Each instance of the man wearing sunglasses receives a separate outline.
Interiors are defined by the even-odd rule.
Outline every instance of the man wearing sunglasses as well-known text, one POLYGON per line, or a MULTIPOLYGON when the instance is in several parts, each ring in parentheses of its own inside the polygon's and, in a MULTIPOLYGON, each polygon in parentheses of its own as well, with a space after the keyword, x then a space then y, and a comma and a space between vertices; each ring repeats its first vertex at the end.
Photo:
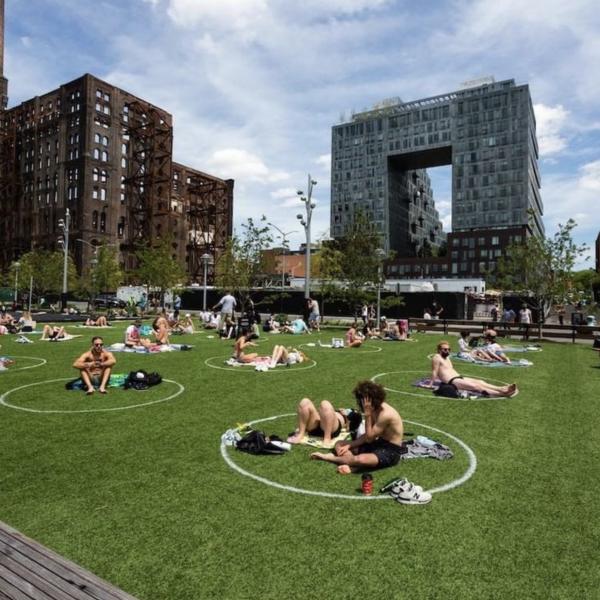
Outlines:
POLYGON ((117 363, 113 354, 104 349, 103 340, 100 336, 95 336, 92 340, 92 346, 90 350, 82 354, 75 362, 72 366, 80 371, 80 376, 86 387, 86 394, 89 395, 93 394, 97 385, 100 394, 107 394, 106 387, 110 377, 112 367, 117 363))

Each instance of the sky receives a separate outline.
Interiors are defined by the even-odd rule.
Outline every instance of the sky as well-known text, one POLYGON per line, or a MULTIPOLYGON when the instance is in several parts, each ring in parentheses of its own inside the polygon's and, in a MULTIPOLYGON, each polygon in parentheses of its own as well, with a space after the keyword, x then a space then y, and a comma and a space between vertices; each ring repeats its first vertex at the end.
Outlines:
MULTIPOLYGON (((306 239, 296 216, 305 211, 296 191, 306 191, 308 173, 317 183, 313 191, 313 240, 329 236, 331 126, 390 96, 410 101, 457 90, 464 81, 487 76, 529 85, 537 122, 546 234, 551 235, 571 217, 578 223, 573 238, 592 247, 600 229, 600 13, 596 2, 585 0, 468 0, 304 0, 300 3, 287 0, 5 0, 5 75, 9 80, 9 107, 50 90, 89 72, 170 112, 174 119, 174 160, 223 178, 234 178, 234 225, 237 231, 246 219, 263 215, 288 235, 293 249, 306 239)), ((435 199, 447 232, 450 228, 450 169, 432 171, 435 199)), ((593 259, 578 267, 593 267, 593 259)))

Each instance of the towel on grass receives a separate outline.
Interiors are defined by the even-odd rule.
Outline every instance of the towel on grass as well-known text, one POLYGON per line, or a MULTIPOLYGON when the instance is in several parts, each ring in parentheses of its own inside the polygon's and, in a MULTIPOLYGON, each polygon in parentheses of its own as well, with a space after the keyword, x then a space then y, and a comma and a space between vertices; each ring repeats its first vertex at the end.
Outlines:
MULTIPOLYGON (((433 380, 433 387, 431 387, 431 381, 432 381, 430 377, 424 377, 417 380, 412 383, 413 386, 435 392, 438 388, 441 383, 441 380, 433 380)), ((462 399, 472 399, 488 397, 481 393, 470 391, 459 391, 462 399)), ((505 398, 503 396, 496 398, 505 398)), ((439 396, 437 397, 443 398, 443 396, 439 396)))
POLYGON ((146 354, 155 354, 163 352, 182 351, 192 350, 193 346, 184 344, 176 344, 162 345, 156 344, 152 345, 148 348, 141 346, 129 347, 122 343, 115 343, 105 348, 111 352, 122 352, 146 354))
POLYGON ((297 443, 323 449, 332 449, 338 441, 343 441, 347 439, 350 433, 344 428, 340 432, 340 434, 331 440, 331 444, 325 445, 322 438, 305 435, 302 440, 297 443))
POLYGON ((74 335, 70 334, 65 334, 65 336, 60 338, 55 338, 53 339, 47 338, 39 341, 55 341, 60 342, 67 341, 71 340, 75 338, 82 337, 82 335, 78 334, 74 335))
POLYGON ((489 361, 491 362, 476 359, 473 356, 461 354, 452 354, 452 358, 461 361, 480 366, 491 367, 528 367, 534 365, 531 361, 524 359, 513 360, 509 363, 498 361, 489 361))

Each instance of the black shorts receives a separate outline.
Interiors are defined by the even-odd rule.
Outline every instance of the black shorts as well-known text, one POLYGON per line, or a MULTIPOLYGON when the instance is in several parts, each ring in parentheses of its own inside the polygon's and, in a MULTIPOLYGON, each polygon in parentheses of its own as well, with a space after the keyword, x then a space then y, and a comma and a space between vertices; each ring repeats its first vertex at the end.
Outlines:
MULTIPOLYGON (((319 424, 318 426, 311 430, 307 432, 309 436, 314 437, 324 437, 324 433, 319 424)), ((335 438, 340 435, 342 429, 342 425, 338 422, 338 426, 336 430, 332 433, 331 438, 335 438)))
POLYGON ((464 377, 462 376, 455 376, 446 383, 449 385, 456 385, 453 382, 457 379, 464 379, 464 377))
POLYGON ((368 443, 358 447, 357 454, 374 453, 378 459, 378 468, 383 468, 396 465, 399 461, 402 454, 406 453, 406 449, 402 446, 394 444, 383 439, 380 438, 371 443, 368 443))

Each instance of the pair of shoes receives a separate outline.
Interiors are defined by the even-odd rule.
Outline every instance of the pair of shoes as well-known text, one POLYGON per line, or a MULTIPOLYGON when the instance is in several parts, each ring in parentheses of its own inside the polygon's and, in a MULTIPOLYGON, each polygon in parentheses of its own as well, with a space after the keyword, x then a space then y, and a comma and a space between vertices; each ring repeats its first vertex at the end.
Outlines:
POLYGON ((414 484, 404 478, 394 483, 389 491, 390 495, 398 502, 404 504, 428 504, 432 499, 432 495, 428 492, 424 491, 422 487, 414 484))

